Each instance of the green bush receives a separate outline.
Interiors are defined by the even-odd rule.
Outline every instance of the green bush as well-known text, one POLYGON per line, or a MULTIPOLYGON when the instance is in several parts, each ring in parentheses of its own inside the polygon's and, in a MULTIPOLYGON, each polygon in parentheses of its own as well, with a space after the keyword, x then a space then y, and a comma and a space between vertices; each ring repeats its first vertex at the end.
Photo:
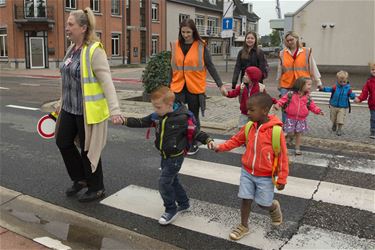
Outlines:
POLYGON ((170 72, 171 68, 170 64, 171 52, 169 51, 164 51, 157 54, 151 58, 143 72, 142 79, 144 89, 146 93, 151 93, 153 90, 161 85, 169 86, 170 76, 170 72))

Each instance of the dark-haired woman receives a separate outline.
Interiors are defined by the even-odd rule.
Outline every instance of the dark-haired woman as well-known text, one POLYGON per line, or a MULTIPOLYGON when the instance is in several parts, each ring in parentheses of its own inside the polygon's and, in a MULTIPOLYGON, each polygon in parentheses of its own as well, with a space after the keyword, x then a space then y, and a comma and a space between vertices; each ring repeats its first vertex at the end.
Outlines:
MULTIPOLYGON (((172 77, 170 85, 171 90, 176 94, 176 99, 188 105, 188 109, 193 113, 197 121, 197 126, 200 127, 199 112, 200 108, 204 116, 205 104, 206 80, 207 70, 208 71, 220 89, 223 96, 227 96, 227 92, 212 62, 211 56, 205 42, 201 38, 198 32, 194 21, 190 19, 185 19, 180 24, 178 40, 170 44, 172 54, 171 59, 172 77)), ((199 148, 197 144, 193 142, 193 146, 189 150, 188 155, 196 154, 199 148)))
POLYGON ((232 83, 232 89, 235 89, 238 80, 239 74, 241 83, 246 69, 246 68, 250 66, 254 66, 259 68, 262 71, 263 75, 261 82, 266 78, 268 73, 267 70, 267 62, 263 51, 258 47, 257 36, 256 32, 250 31, 245 36, 244 44, 242 49, 238 53, 236 62, 233 74, 232 83))

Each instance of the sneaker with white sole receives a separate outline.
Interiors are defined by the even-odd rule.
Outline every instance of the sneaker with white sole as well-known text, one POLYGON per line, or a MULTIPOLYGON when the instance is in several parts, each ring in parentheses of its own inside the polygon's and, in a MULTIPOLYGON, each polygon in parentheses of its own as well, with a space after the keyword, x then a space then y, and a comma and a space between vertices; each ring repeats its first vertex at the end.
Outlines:
POLYGON ((177 212, 171 213, 166 212, 164 213, 163 213, 161 217, 158 222, 159 222, 159 224, 163 225, 167 225, 174 221, 177 218, 178 214, 177 212))
POLYGON ((178 206, 177 209, 177 213, 182 213, 191 211, 190 210, 190 205, 186 205, 188 206, 178 206))
POLYGON ((199 150, 199 146, 197 144, 193 144, 190 148, 188 152, 187 151, 187 155, 195 155, 199 150))

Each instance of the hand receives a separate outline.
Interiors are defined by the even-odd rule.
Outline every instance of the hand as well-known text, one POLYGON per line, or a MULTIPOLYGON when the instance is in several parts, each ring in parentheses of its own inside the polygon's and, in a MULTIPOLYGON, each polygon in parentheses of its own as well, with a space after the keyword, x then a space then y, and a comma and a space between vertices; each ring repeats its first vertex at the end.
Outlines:
POLYGON ((220 91, 223 96, 227 96, 228 94, 228 93, 225 87, 224 86, 223 84, 220 88, 220 91))
POLYGON ((277 190, 281 191, 282 190, 286 187, 285 186, 284 184, 280 184, 276 183, 276 186, 277 190))
POLYGON ((236 83, 232 83, 232 89, 235 89, 236 87, 236 83))
POLYGON ((240 88, 242 91, 245 87, 245 84, 243 83, 241 83, 240 88))
POLYGON ((112 117, 111 115, 111 120, 113 124, 118 125, 119 125, 123 124, 124 120, 123 116, 121 115, 113 115, 112 117))
POLYGON ((208 149, 213 150, 215 150, 216 146, 214 141, 212 139, 207 145, 208 149))
POLYGON ((320 92, 323 88, 323 86, 322 85, 318 85, 317 87, 320 92))
POLYGON ((354 102, 356 103, 360 103, 360 101, 358 97, 355 97, 354 102))
POLYGON ((274 106, 273 104, 274 109, 278 111, 280 108, 279 104, 275 104, 274 106))
POLYGON ((323 111, 320 111, 319 115, 325 116, 324 115, 323 111))

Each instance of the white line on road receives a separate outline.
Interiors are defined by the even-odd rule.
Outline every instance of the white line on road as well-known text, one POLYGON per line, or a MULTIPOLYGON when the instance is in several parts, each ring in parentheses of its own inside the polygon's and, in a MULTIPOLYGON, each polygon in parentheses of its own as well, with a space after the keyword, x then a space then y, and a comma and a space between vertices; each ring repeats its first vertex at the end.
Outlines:
POLYGON ((4 87, 0 87, 0 89, 7 90, 9 90, 9 88, 4 87))
MULTIPOLYGON (((190 199, 191 211, 180 215, 173 223, 176 226, 227 240, 232 227, 238 224, 240 218, 239 209, 232 208, 199 200, 190 199)), ((102 204, 126 211, 146 217, 158 220, 163 212, 164 208, 158 191, 134 185, 130 185, 105 199, 101 201, 102 204), (147 200, 147 205, 144 204, 147 200)), ((287 239, 273 235, 274 229, 271 225, 269 216, 251 213, 250 224, 250 234, 238 241, 238 243, 264 249, 278 249, 287 239)), ((289 221, 285 221, 282 227, 293 227, 297 223, 289 221)))
POLYGON ((24 106, 12 105, 6 105, 6 107, 12 108, 23 109, 36 111, 41 109, 38 108, 28 107, 24 106))
POLYGON ((38 237, 33 239, 34 241, 39 243, 39 244, 43 245, 52 249, 70 250, 71 248, 68 246, 64 245, 61 241, 54 239, 53 239, 49 237, 38 237))
MULTIPOLYGON (((322 181, 317 192, 314 196, 314 200, 319 201, 346 206, 369 211, 375 213, 375 190, 372 190, 322 181)), ((186 158, 180 171, 181 174, 197 177, 235 185, 239 185, 240 175, 241 168, 229 165, 222 164, 186 158)), ((319 181, 289 176, 287 179, 288 182, 284 190, 280 191, 275 190, 278 194, 297 197, 305 199, 310 199, 317 188, 319 181)))
POLYGON ((25 86, 36 86, 34 87, 38 86, 42 86, 40 84, 26 83, 20 83, 20 85, 25 86))

